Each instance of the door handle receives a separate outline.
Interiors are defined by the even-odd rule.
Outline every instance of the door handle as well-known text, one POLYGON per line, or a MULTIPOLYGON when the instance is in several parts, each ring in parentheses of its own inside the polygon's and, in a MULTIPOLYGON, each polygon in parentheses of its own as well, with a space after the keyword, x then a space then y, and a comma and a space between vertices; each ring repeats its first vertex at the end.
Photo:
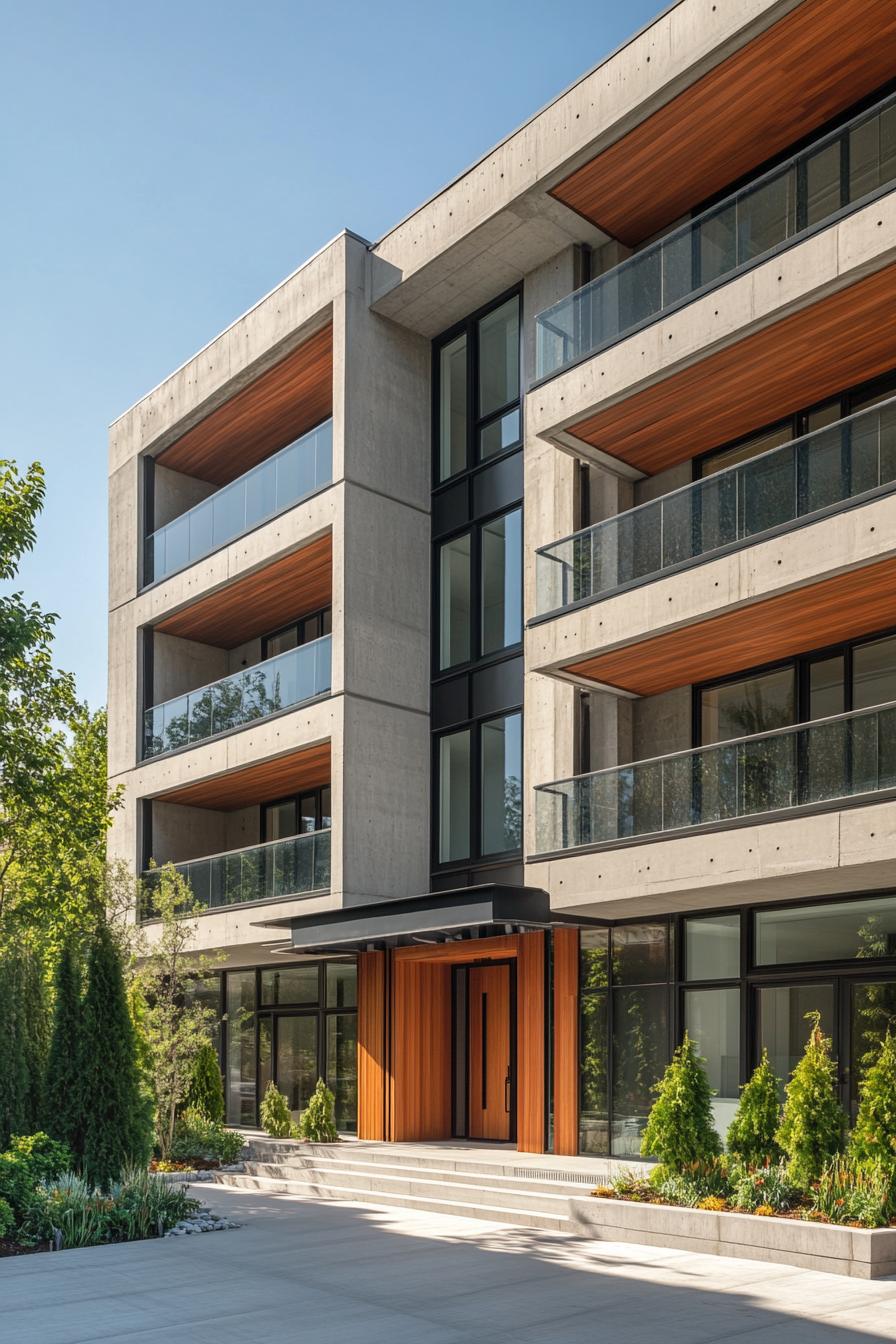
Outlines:
POLYGON ((504 1082, 504 1108, 506 1113, 510 1114, 510 1071, 508 1067, 504 1082))

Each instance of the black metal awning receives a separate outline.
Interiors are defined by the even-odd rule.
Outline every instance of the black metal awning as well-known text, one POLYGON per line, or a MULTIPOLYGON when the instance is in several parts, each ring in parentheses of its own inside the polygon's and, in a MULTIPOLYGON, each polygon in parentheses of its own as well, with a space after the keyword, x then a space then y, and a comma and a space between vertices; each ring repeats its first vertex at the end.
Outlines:
POLYGON ((551 911, 549 895, 541 888, 489 884, 395 900, 374 901, 367 904, 320 913, 264 921, 260 927, 284 929, 290 931, 293 953, 343 953, 429 943, 436 944, 518 933, 557 926, 588 927, 600 926, 602 921, 565 916, 551 911))

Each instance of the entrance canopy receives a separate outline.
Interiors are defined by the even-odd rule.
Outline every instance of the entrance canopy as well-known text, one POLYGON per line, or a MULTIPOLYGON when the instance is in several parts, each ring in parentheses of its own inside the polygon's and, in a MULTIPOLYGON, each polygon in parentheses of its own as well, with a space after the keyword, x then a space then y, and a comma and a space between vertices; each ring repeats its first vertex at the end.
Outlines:
POLYGON ((489 884, 401 899, 382 901, 311 915, 265 921, 263 927, 289 929, 294 953, 360 952, 410 946, 443 945, 560 926, 600 925, 600 921, 564 916, 551 911, 548 894, 540 888, 489 884))

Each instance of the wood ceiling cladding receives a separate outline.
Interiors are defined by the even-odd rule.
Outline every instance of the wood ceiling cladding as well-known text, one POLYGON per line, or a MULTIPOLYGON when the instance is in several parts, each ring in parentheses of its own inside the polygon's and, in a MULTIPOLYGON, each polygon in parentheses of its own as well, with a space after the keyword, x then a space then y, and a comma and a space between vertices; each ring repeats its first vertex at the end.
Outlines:
POLYGON ((181 787, 156 796, 161 801, 225 811, 230 811, 295 794, 310 789, 322 787, 330 782, 331 762, 331 749, 328 741, 212 778, 181 787))
POLYGON ((157 464, 221 486, 228 483, 317 425, 332 413, 333 355, 333 327, 329 324, 216 409, 157 456, 157 464))
POLYGON ((332 592, 332 537, 330 532, 313 542, 166 617, 154 627, 156 631, 224 648, 231 648, 263 634, 270 633, 299 617, 330 604, 332 592))
POLYGON ((572 426, 568 432, 645 473, 651 475, 761 427, 854 384, 883 373, 896 365, 896 330, 893 325, 893 307, 896 296, 896 266, 889 266, 846 288, 743 339, 572 426))
POLYGON ((787 148, 891 79, 896 69, 896 4, 891 0, 807 0, 553 188, 550 194, 629 246, 635 246, 787 148))
POLYGON ((678 687, 726 675, 875 632, 896 624, 896 560, 888 559, 717 616, 565 666, 567 672, 642 696, 652 696, 678 687))

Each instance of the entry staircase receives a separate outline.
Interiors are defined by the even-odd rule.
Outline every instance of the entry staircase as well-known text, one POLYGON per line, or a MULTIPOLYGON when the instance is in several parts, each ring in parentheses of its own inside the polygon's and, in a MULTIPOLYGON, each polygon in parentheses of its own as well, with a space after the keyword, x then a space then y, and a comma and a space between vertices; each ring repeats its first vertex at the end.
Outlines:
POLYGON ((315 1144, 251 1135, 240 1171, 215 1171, 214 1182, 233 1188, 302 1196, 313 1199, 337 1199, 399 1207, 559 1231, 570 1230, 569 1198, 586 1194, 625 1164, 598 1158, 565 1158, 528 1154, 500 1145, 403 1143, 389 1144, 348 1139, 336 1144, 315 1144))

